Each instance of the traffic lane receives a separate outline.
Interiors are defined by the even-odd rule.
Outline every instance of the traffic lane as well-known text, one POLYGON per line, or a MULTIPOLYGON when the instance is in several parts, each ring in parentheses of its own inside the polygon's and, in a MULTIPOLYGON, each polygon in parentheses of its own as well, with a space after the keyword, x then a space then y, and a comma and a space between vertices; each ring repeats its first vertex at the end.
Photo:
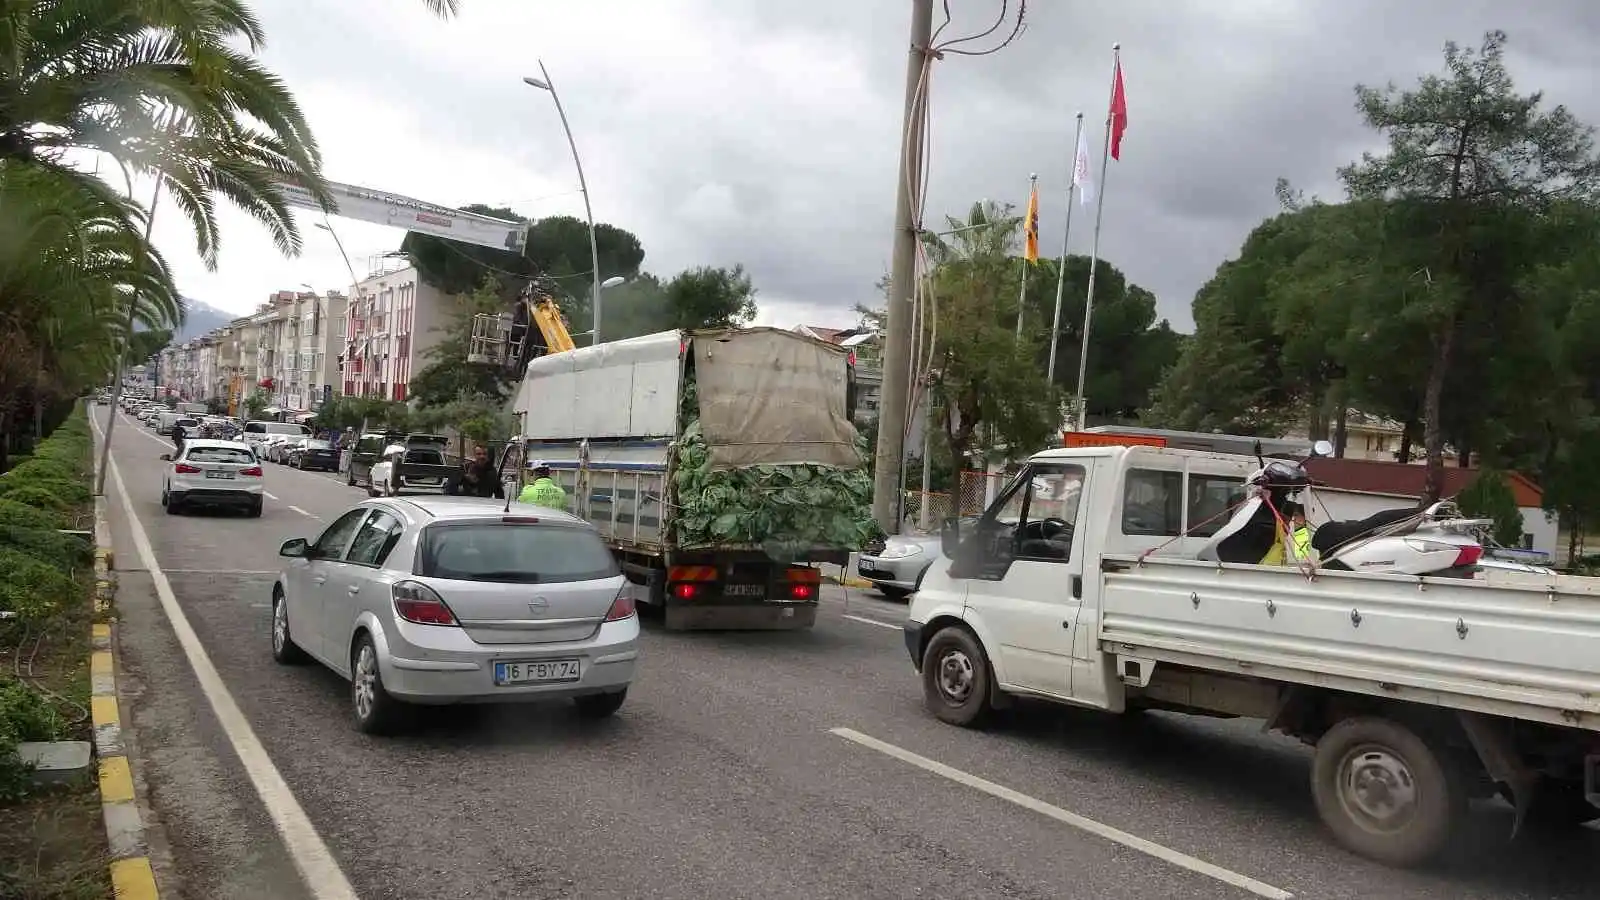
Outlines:
POLYGON ((370 739, 350 729, 346 684, 318 666, 283 668, 269 661, 267 610, 258 603, 269 581, 174 576, 174 588, 226 681, 298 798, 363 897, 572 895, 576 896, 731 897, 1060 896, 1061 885, 1081 886, 1087 895, 1229 897, 1238 892, 1182 870, 1170 868, 857 748, 826 733, 834 718, 812 715, 808 693, 832 687, 773 676, 762 649, 847 672, 881 648, 839 619, 809 634, 732 635, 733 653, 712 636, 647 634, 643 668, 626 706, 614 721, 586 726, 563 705, 424 711, 416 734, 393 739, 370 739))
MULTIPOLYGON (((1117 716, 1044 704, 1024 704, 984 732, 945 726, 923 711, 920 685, 897 634, 863 626, 860 631, 875 634, 885 653, 867 659, 851 676, 881 689, 858 697, 870 724, 841 723, 870 735, 1113 826, 1308 897, 1532 897, 1592 898, 1600 834, 1585 829, 1509 842, 1510 818, 1491 808, 1474 811, 1461 840, 1438 866, 1424 871, 1398 871, 1353 856, 1338 848, 1321 827, 1309 795, 1310 750, 1290 739, 1261 733, 1259 721, 1217 720, 1163 713, 1117 716)), ((783 670, 804 662, 783 660, 775 676, 792 677, 783 670)))
POLYGON ((156 597, 150 574, 144 570, 129 530, 127 512, 113 488, 108 495, 108 516, 117 578, 115 638, 117 642, 119 701, 126 725, 123 734, 145 806, 141 808, 152 859, 164 896, 175 898, 259 900, 309 900, 294 865, 278 839, 275 827, 205 698, 156 597))

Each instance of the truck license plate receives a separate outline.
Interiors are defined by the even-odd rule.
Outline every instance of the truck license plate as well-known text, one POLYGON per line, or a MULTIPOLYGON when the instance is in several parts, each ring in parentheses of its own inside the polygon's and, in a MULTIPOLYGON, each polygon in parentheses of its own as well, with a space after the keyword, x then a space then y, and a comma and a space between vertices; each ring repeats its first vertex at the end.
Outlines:
POLYGON ((762 584, 731 584, 723 586, 723 595, 733 597, 740 597, 763 598, 766 594, 766 586, 762 584))
POLYGON ((557 659, 553 660, 495 662, 495 684, 503 686, 511 685, 568 682, 579 680, 581 673, 580 661, 576 659, 557 659))

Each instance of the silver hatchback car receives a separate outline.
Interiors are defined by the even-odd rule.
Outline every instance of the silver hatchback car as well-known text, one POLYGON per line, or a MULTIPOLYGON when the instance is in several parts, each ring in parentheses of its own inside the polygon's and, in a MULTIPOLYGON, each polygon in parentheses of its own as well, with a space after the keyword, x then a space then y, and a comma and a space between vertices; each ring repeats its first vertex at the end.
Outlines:
POLYGON ((272 652, 278 662, 292 665, 313 657, 351 681, 354 722, 362 732, 380 733, 394 729, 406 704, 498 703, 570 698, 584 717, 602 718, 620 709, 634 675, 640 629, 630 588, 609 550, 589 524, 560 511, 478 498, 421 496, 367 500, 341 515, 314 540, 294 539, 283 544, 279 555, 289 558, 272 591, 272 652))

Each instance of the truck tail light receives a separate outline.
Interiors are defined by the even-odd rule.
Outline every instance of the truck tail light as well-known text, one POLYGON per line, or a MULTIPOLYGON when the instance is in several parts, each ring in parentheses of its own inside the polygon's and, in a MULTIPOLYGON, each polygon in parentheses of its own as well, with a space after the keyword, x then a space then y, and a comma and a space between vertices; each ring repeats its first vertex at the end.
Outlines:
POLYGON ((701 585, 694 583, 678 583, 671 586, 671 593, 673 597, 682 600, 688 600, 697 597, 701 592, 701 585))
POLYGON ((810 600, 815 598, 817 594, 816 589, 816 585, 808 583, 794 583, 790 585, 789 591, 792 598, 796 600, 810 600))

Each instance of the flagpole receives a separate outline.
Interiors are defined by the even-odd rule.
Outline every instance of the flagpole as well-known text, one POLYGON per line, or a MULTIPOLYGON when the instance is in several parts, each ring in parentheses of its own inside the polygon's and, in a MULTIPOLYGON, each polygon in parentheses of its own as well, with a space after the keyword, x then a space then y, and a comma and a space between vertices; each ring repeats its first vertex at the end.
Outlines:
POLYGON ((1059 335, 1070 233, 1074 205, 1073 201, 1077 185, 1076 172, 1076 155, 1083 125, 1083 113, 1079 111, 1076 115, 1076 129, 1072 144, 1074 156, 1074 177, 1069 178, 1066 219, 1058 271, 1047 373, 1047 382, 1053 385, 1059 335))
MULTIPOLYGON (((1019 307, 1016 324, 1016 340, 1021 341, 1027 291, 1029 261, 1027 258, 1026 245, 1028 230, 1034 224, 1025 217, 1024 228, 1024 253, 1020 268, 1021 278, 1021 285, 1019 297, 1019 307)), ((1030 208, 1032 205, 1032 199, 1035 195, 1038 176, 1030 173, 1030 208)), ((1032 211, 1036 214, 1037 210, 1033 207, 1032 211)))
MULTIPOLYGON (((1112 104, 1108 102, 1100 179, 1096 187, 1098 192, 1091 255, 1091 263, 1087 289, 1084 325, 1082 332, 1077 385, 1077 406, 1075 427, 1079 430, 1086 428, 1087 401, 1085 390, 1090 333, 1098 264, 1100 235, 1112 136, 1113 119, 1112 104)), ((1116 76, 1120 62, 1120 43, 1114 43, 1113 47, 1114 61, 1111 95, 1114 103, 1116 89, 1116 76)))

